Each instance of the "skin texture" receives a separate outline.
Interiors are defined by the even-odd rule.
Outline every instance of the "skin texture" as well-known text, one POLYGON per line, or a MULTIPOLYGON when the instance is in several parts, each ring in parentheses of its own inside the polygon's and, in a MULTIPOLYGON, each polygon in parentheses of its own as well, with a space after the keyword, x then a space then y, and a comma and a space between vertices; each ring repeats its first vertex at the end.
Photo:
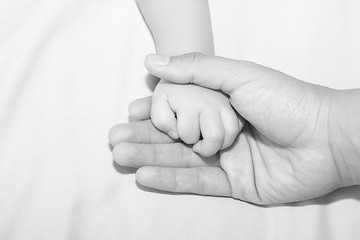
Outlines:
MULTIPOLYGON (((174 139, 179 138, 187 144, 194 144, 193 149, 198 153, 207 157, 217 154, 218 150, 227 148, 233 143, 242 126, 235 113, 231 107, 228 98, 220 92, 192 85, 180 85, 168 83, 166 79, 162 79, 157 86, 153 93, 151 107, 151 119, 156 128, 166 133, 174 139)), ((214 48, 209 8, 207 0, 137 0, 138 5, 147 24, 154 38, 157 53, 168 56, 173 55, 177 55, 194 51, 209 54, 214 54, 214 48)))
POLYGON ((180 138, 184 142, 188 144, 193 144, 193 150, 205 157, 213 156, 218 150, 227 148, 232 144, 239 133, 241 124, 230 104, 229 99, 221 93, 194 85, 177 85, 166 82, 162 82, 157 87, 152 98, 151 117, 153 124, 160 130, 168 133, 168 135, 174 139, 180 138))
POLYGON ((231 147, 210 158, 204 158, 197 154, 187 145, 173 140, 155 128, 148 119, 150 115, 150 98, 139 99, 131 105, 130 111, 135 122, 115 126, 110 132, 109 138, 114 147, 113 152, 114 160, 120 165, 140 167, 136 174, 137 181, 146 186, 166 191, 230 197, 258 204, 274 204, 294 202, 319 197, 340 187, 359 184, 360 167, 359 158, 360 140, 355 132, 359 132, 360 109, 355 103, 359 101, 359 90, 349 94, 304 82, 274 70, 252 63, 193 53, 171 58, 149 55, 146 61, 146 67, 154 75, 179 84, 191 83, 214 89, 220 89, 230 96, 230 102, 241 118, 246 119, 244 127, 234 143, 231 147), (349 111, 343 109, 350 105, 354 106, 349 111))

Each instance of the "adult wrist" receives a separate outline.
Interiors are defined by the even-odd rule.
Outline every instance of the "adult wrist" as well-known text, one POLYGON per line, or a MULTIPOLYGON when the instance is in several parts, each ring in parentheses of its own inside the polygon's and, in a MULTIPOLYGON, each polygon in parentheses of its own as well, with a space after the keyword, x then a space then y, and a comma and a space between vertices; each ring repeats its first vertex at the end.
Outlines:
POLYGON ((330 100, 330 108, 328 129, 329 135, 329 144, 334 160, 335 161, 344 184, 343 186, 360 185, 360 103, 360 92, 359 88, 354 90, 333 90, 330 100))

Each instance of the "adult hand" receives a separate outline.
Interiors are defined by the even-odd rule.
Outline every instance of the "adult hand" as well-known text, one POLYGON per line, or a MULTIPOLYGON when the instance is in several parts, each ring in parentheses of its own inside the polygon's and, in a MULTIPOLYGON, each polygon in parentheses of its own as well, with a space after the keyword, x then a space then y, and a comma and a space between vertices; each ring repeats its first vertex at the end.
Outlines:
POLYGON ((130 115, 137 122, 117 125, 110 132, 109 139, 114 146, 113 153, 114 159, 118 164, 140 168, 135 175, 140 184, 157 189, 175 192, 186 192, 206 195, 227 196, 259 204, 277 204, 305 200, 323 195, 337 188, 360 183, 358 178, 359 160, 355 164, 357 169, 353 168, 341 150, 339 142, 340 133, 331 129, 337 125, 336 117, 339 107, 334 107, 334 100, 341 99, 337 91, 303 82, 280 72, 252 63, 192 53, 170 58, 150 54, 146 60, 146 66, 151 74, 177 84, 195 84, 214 89, 220 90, 229 95, 230 102, 241 118, 246 119, 242 131, 234 144, 211 159, 203 158, 193 152, 190 146, 174 141, 156 129, 149 120, 151 104, 151 98, 140 99, 132 103, 129 109, 130 115))

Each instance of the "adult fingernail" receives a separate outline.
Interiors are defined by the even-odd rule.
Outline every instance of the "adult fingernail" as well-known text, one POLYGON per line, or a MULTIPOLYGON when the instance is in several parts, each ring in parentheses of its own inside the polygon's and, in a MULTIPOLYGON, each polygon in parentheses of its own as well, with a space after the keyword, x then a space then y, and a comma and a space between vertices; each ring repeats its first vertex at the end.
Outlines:
POLYGON ((153 64, 161 66, 166 65, 169 63, 170 59, 169 57, 158 55, 152 54, 147 56, 147 61, 148 61, 153 64))

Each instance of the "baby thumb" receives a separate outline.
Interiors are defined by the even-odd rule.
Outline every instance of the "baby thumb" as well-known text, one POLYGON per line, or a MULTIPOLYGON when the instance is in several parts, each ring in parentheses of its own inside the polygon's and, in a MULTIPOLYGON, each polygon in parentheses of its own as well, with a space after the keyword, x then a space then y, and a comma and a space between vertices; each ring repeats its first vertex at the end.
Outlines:
POLYGON ((206 55, 201 53, 189 53, 179 56, 169 57, 152 54, 148 55, 145 60, 145 66, 150 73, 155 76, 170 82, 181 84, 186 84, 191 83, 216 90, 221 90, 231 96, 232 91, 240 87, 240 85, 250 80, 247 72, 247 68, 251 67, 252 63, 242 61, 238 61, 210 55, 206 55))

